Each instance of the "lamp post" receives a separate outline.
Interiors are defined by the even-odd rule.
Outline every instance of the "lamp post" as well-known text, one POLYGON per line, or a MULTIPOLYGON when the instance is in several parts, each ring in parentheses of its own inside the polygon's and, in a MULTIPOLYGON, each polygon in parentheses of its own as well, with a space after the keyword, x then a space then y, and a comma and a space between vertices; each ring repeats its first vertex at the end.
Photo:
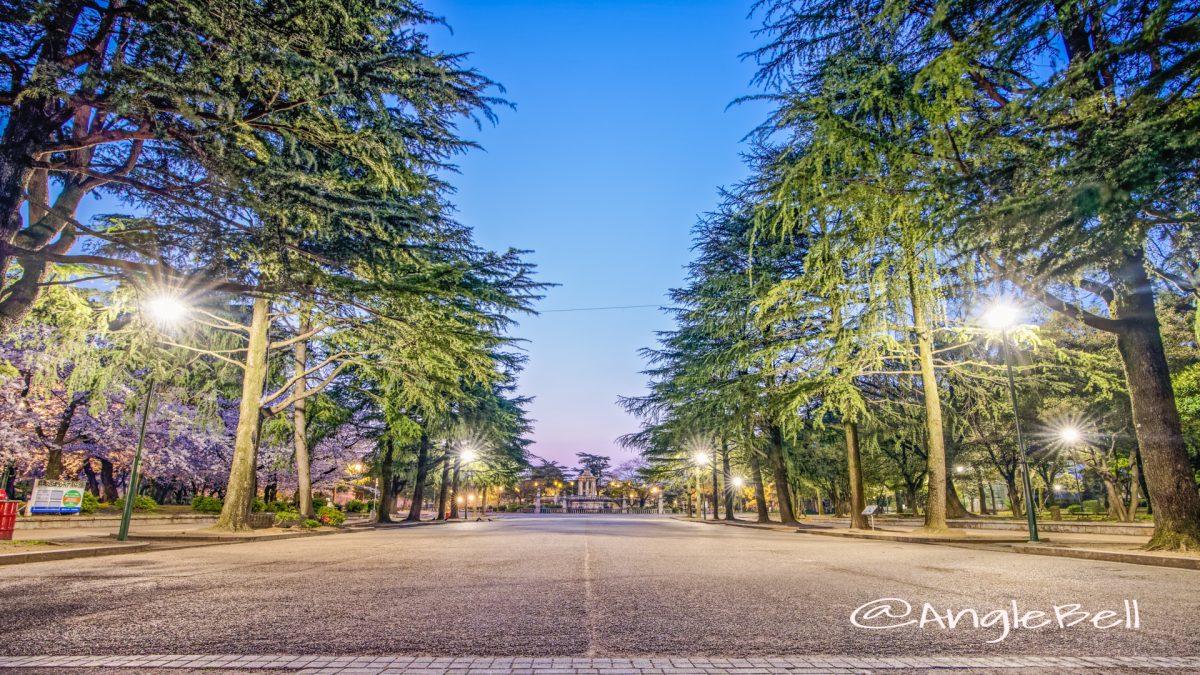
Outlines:
MULTIPOLYGON (((1057 434, 1060 442, 1071 449, 1085 441, 1083 434, 1076 426, 1066 426, 1059 429, 1057 434)), ((1082 503, 1083 499, 1083 490, 1082 471, 1078 469, 1078 464, 1072 456, 1072 463, 1075 464, 1075 470, 1070 472, 1072 476, 1076 481, 1077 493, 1077 503, 1082 503)), ((1055 486, 1055 490, 1058 490, 1059 486, 1055 486)))
MULTIPOLYGON (((140 466, 144 445, 145 434, 155 383, 152 373, 146 380, 147 387, 139 427, 139 433, 135 453, 131 467, 122 516, 117 537, 117 541, 127 541, 135 500, 138 492, 140 479, 140 466)), ((177 323, 187 315, 188 308, 179 298, 169 295, 158 295, 143 303, 142 314, 161 326, 168 326, 177 323)))
POLYGON ((703 467, 707 465, 708 461, 707 454, 698 451, 693 457, 693 461, 696 467, 696 487, 697 513, 701 520, 706 520, 706 511, 701 491, 701 475, 703 467))
POLYGON ((744 498, 742 494, 742 489, 745 484, 745 480, 740 476, 732 478, 732 484, 736 492, 738 499, 738 511, 745 511, 744 498))
POLYGON ((1006 369, 1010 399, 1013 410, 1017 445, 1022 467, 1023 483, 1029 538, 1030 543, 1039 542, 1036 518, 1034 511, 1034 503, 1026 448, 1020 423, 1018 403, 1009 340, 1009 330, 1019 319, 1019 309, 1014 305, 1003 302, 997 302, 987 312, 984 317, 985 322, 992 328, 1000 332, 1002 344, 1002 351, 1006 369))

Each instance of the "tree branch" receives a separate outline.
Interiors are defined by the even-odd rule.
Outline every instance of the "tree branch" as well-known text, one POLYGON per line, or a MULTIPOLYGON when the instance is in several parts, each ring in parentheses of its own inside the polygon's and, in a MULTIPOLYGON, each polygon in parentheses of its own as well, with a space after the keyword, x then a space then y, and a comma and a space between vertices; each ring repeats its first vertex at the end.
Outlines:
POLYGON ((1037 288, 1028 280, 1022 280, 1011 274, 996 260, 986 252, 980 255, 993 271, 1017 286, 1025 293, 1050 309, 1075 319, 1090 327, 1106 332, 1115 333, 1121 328, 1122 324, 1121 320, 1106 318, 1088 311, 1077 305, 1061 299, 1047 291, 1037 288))

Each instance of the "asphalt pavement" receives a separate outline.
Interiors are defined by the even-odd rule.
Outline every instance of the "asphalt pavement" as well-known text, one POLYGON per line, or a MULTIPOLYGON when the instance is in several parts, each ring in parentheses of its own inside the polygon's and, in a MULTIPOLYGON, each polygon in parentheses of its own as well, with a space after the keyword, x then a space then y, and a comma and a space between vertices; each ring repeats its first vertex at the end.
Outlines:
POLYGON ((274 654, 590 657, 829 655, 858 656, 1200 656, 1200 572, 1015 554, 994 550, 856 540, 682 522, 653 516, 513 516, 486 522, 369 531, 311 538, 158 551, 106 558, 27 564, 1 570, 0 597, 4 626, 0 655, 274 654), (1059 628, 1056 610, 1066 622, 1081 619, 1075 626, 1059 628))

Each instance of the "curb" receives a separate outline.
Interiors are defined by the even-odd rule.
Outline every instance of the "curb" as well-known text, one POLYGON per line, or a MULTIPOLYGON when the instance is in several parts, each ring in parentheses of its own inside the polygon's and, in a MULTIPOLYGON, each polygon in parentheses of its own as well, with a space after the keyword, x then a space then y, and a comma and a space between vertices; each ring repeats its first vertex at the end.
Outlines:
MULTIPOLYGON (((208 543, 217 544, 225 544, 251 542, 260 542, 333 535, 359 531, 363 531, 367 528, 348 528, 329 531, 282 533, 258 536, 219 535, 187 534, 166 534, 152 533, 144 534, 130 533, 129 539, 158 543, 165 542, 208 543)), ((116 537, 114 533, 109 537, 116 537)))
MULTIPOLYGON (((121 516, 79 516, 35 515, 35 516, 19 516, 14 525, 14 530, 73 529, 93 529, 120 525, 121 516)), ((146 525, 199 525, 216 522, 216 515, 186 514, 172 514, 155 516, 135 515, 132 519, 131 523, 146 525)))
POLYGON ((941 537, 909 534, 909 533, 869 531, 858 532, 835 530, 799 529, 795 532, 824 536, 908 543, 929 544, 1019 544, 1028 542, 1027 537, 986 537, 947 536, 941 537))
POLYGON ((0 554, 0 566, 38 562, 64 560, 91 557, 96 557, 141 552, 149 549, 150 543, 132 543, 89 547, 83 548, 70 548, 63 550, 37 551, 20 553, 0 554))
POLYGON ((1169 557, 1127 552, 1108 551, 1082 548, 1047 547, 1025 544, 1010 547, 1015 552, 1026 554, 1073 558, 1100 561, 1194 570, 1200 571, 1200 558, 1169 557))
POLYGON ((378 530, 399 529, 403 529, 415 527, 439 525, 444 525, 451 521, 404 521, 392 523, 373 523, 370 527, 365 529, 378 530))
MULTIPOLYGON (((676 517, 672 516, 672 519, 684 522, 692 522, 709 525, 720 525, 734 527, 739 527, 764 531, 793 532, 797 530, 794 526, 777 523, 762 523, 746 521, 732 521, 718 520, 714 521, 710 520, 701 521, 684 517, 676 517)), ((823 526, 809 526, 815 529, 828 529, 823 526)))

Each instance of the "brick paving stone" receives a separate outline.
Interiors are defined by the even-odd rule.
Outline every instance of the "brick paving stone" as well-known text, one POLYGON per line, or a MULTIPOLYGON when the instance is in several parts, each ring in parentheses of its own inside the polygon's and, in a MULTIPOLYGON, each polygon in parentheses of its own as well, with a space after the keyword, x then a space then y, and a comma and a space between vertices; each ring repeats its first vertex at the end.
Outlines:
POLYGON ((702 656, 682 657, 456 657, 357 655, 336 656, 272 654, 242 655, 33 655, 0 657, 0 668, 124 668, 142 670, 224 669, 297 671, 304 673, 357 675, 391 673, 438 675, 800 675, 810 673, 847 673, 929 669, 965 671, 980 669, 1019 671, 1024 669, 1105 671, 1121 668, 1200 672, 1200 657, 1136 656, 995 656, 857 657, 830 655, 757 658, 733 658, 702 656))

